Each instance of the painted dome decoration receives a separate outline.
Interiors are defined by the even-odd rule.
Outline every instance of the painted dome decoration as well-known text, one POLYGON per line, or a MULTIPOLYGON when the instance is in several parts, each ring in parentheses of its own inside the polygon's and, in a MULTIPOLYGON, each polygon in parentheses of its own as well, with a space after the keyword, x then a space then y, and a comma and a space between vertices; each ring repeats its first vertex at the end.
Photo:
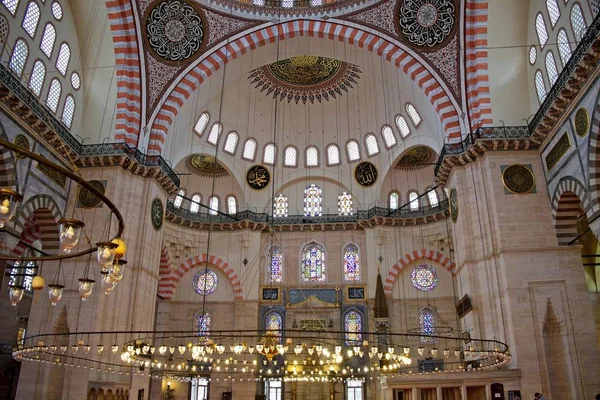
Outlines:
POLYGON ((200 154, 196 154, 191 156, 188 160, 188 166, 191 171, 195 174, 204 177, 210 178, 214 177, 219 178, 228 176, 229 174, 225 168, 212 156, 204 155, 200 154))
POLYGON ((286 99, 289 103, 293 99, 297 104, 301 100, 305 105, 308 99, 313 104, 315 99, 320 102, 339 95, 358 84, 357 81, 360 77, 361 72, 358 66, 342 61, 325 57, 308 55, 303 55, 278 61, 261 67, 251 71, 248 78, 255 87, 268 95, 272 94, 282 100, 286 99))

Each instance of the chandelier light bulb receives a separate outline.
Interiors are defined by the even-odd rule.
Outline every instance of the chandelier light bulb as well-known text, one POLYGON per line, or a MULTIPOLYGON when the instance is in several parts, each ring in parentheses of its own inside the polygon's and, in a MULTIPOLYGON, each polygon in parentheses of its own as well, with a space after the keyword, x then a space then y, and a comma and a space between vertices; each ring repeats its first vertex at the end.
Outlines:
POLYGON ((97 260, 100 265, 104 268, 110 266, 113 262, 115 258, 115 250, 120 246, 116 243, 108 242, 96 242, 97 250, 97 260))
POLYGON ((410 351, 410 347, 404 347, 403 349, 403 353, 407 356, 409 355, 410 351))
POLYGON ((104 350, 104 346, 100 344, 98 345, 97 346, 97 352, 98 354, 102 354, 103 350, 104 350))
POLYGON ((444 357, 448 357, 450 353, 450 350, 447 348, 446 347, 443 351, 444 357))
POLYGON ((438 353, 438 349, 436 348, 432 348, 431 351, 431 355, 434 357, 436 357, 438 353))
POLYGON ((424 352, 424 348, 421 346, 416 350, 418 350, 418 354, 421 356, 423 356, 424 352))
POLYGON ((113 344, 111 348, 113 354, 116 354, 119 348, 120 347, 116 344, 113 344))
POLYGON ((339 355, 341 353, 342 347, 343 346, 337 345, 335 347, 335 353, 339 355))
POLYGON ((84 223, 78 220, 72 219, 61 219, 59 222, 60 225, 59 230, 59 237, 61 248, 64 252, 68 254, 78 243, 82 230, 85 225, 84 223))
POLYGON ((388 353, 393 354, 395 349, 394 348, 393 346, 389 346, 388 349, 388 353))
POLYGON ((165 354, 167 350, 167 346, 165 345, 161 345, 159 348, 159 352, 162 356, 163 355, 165 354))
POLYGON ((186 349, 185 345, 179 345, 178 348, 179 353, 182 355, 185 353, 186 349))
POLYGON ((64 286, 65 285, 54 284, 50 284, 52 285, 48 285, 49 291, 48 293, 50 302, 54 307, 61 300, 63 292, 64 286))
POLYGON ((93 288, 95 281, 91 279, 86 278, 82 278, 80 279, 79 280, 79 294, 82 301, 86 301, 91 295, 93 290, 93 288))
POLYGON ((17 204, 22 200, 22 196, 15 191, 5 188, 0 188, 0 228, 4 227, 14 215, 17 208, 17 204))
POLYGON ((460 358, 460 351, 461 353, 460 349, 457 349, 454 351, 455 357, 460 358))
POLYGON ((9 298, 11 302, 12 306, 16 306, 21 300, 23 296, 24 292, 24 287, 15 285, 10 285, 9 288, 9 298))

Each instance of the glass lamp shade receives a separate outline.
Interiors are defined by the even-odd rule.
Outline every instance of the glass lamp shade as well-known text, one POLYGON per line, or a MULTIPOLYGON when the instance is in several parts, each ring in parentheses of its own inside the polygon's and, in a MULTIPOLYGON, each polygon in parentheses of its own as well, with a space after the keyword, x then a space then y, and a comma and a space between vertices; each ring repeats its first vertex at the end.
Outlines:
POLYGON ((109 270, 109 274, 112 280, 118 283, 123 278, 124 268, 127 263, 127 261, 120 259, 116 259, 112 265, 109 270))
POLYGON ((48 285, 49 290, 48 295, 49 293, 49 299, 52 305, 55 306, 61 300, 63 292, 64 286, 65 285, 55 284, 50 284, 52 285, 48 285))
POLYGON ((110 294, 111 292, 117 284, 118 282, 113 280, 111 277, 111 274, 107 271, 103 272, 100 273, 102 274, 101 285, 103 290, 106 295, 110 294))
POLYGON ((0 188, 0 228, 4 227, 14 215, 17 208, 18 203, 22 200, 22 196, 15 191, 5 188, 0 188))
POLYGON ((9 298, 11 302, 12 306, 16 306, 19 303, 23 296, 24 292, 24 287, 15 285, 11 285, 10 287, 9 285, 9 298))
POLYGON ((45 279, 44 277, 40 275, 37 275, 33 278, 32 283, 32 288, 35 290, 41 290, 44 288, 45 284, 45 279))
POLYGON ((82 278, 80 279, 79 280, 79 294, 82 301, 86 301, 91 295, 93 290, 93 288, 95 281, 91 279, 86 278, 82 278))
POLYGON ((97 259, 99 264, 103 267, 107 267, 113 263, 115 256, 115 251, 119 245, 111 242, 96 242, 97 250, 97 259))
POLYGON ((70 253, 72 249, 76 246, 78 242, 83 228, 85 224, 79 220, 71 219, 61 219, 59 222, 60 226, 60 230, 59 237, 62 250, 66 253, 70 253))

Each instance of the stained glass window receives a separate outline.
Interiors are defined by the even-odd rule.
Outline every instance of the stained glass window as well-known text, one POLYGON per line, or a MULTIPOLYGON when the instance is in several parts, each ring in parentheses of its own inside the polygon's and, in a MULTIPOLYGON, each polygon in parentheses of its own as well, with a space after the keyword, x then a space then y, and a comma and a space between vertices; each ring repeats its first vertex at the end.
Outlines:
POLYGON ((218 285, 218 278, 215 272, 210 269, 203 269, 196 273, 193 279, 193 287, 196 292, 201 295, 209 295, 213 293, 217 289, 218 285))
POLYGON ((28 261, 24 269, 20 267, 19 261, 15 261, 12 268, 9 279, 9 286, 23 286, 28 293, 32 293, 32 286, 33 276, 35 273, 36 266, 34 262, 28 261), (20 276, 16 274, 25 274, 28 276, 20 276))
POLYGON ((356 281, 360 280, 360 265, 358 247, 353 244, 348 244, 344 249, 344 279, 347 281, 356 281))
POLYGON ((209 312, 202 313, 201 311, 195 314, 194 321, 194 330, 197 334, 199 336, 205 337, 210 335, 212 318, 209 312))
POLYGON ((213 144, 213 145, 217 145, 220 135, 222 132, 223 128, 221 123, 217 122, 212 126, 207 139, 207 142, 213 144))
POLYGON ((288 200, 286 196, 282 194, 280 194, 275 197, 274 202, 274 206, 273 204, 274 209, 273 211, 274 217, 287 217, 288 215, 288 200))
POLYGON ((54 27, 51 23, 47 23, 45 27, 41 42, 40 43, 40 48, 49 59, 51 57, 56 37, 56 31, 54 27))
POLYGON ((279 246, 272 246, 269 251, 269 254, 267 258, 267 282, 282 282, 283 255, 282 251, 279 246))
POLYGON ((420 311, 419 316, 420 333, 425 336, 421 336, 421 343, 434 343, 438 340, 429 336, 436 334, 436 330, 437 316, 434 310, 429 307, 425 307, 420 311))
POLYGON ((22 26, 24 30, 28 33, 31 38, 33 38, 37 29, 40 16, 40 11, 39 7, 36 3, 32 1, 28 5, 23 21, 22 26))
POLYGON ((285 166, 291 167, 295 167, 297 166, 297 162, 298 152, 296 148, 292 146, 288 146, 285 150, 284 163, 285 166))
POLYGON ((237 212, 237 201, 235 197, 236 196, 231 195, 227 197, 227 200, 228 214, 236 214, 237 212))
POLYGON ((318 150, 315 146, 311 146, 306 149, 305 154, 305 162, 307 167, 315 167, 319 166, 319 159, 318 150))
POLYGON ((430 206, 434 207, 438 205, 438 197, 436 192, 434 189, 430 189, 428 192, 428 197, 430 206))
POLYGON ((391 127, 387 125, 385 125, 382 129, 381 131, 384 141, 386 148, 390 148, 396 145, 397 141, 395 136, 391 127))
POLYGON ((410 129, 406 120, 403 116, 399 115, 396 118, 396 124, 401 134, 402 138, 403 138, 407 137, 410 133, 410 129))
POLYGON ((418 210, 419 206, 419 201, 417 192, 410 192, 409 195, 410 209, 413 211, 418 210))
POLYGON ((304 192, 304 215, 312 217, 322 215, 322 190, 317 186, 312 184, 306 188, 304 192))
POLYGON ((563 67, 566 65, 570 58, 572 53, 567 34, 565 29, 560 29, 557 37, 558 49, 561 60, 563 67))
POLYGON ((326 276, 325 271, 325 255, 323 247, 315 242, 312 242, 304 246, 302 253, 301 268, 301 277, 302 281, 324 281, 326 276))
POLYGON ((225 143, 224 148, 223 148, 225 152, 231 154, 235 154, 236 149, 238 141, 238 136, 236 132, 230 132, 227 136, 225 143))
POLYGON ((543 17, 541 13, 538 13, 536 17, 535 23, 536 31, 541 49, 543 50, 544 47, 547 42, 548 38, 548 34, 545 22, 543 17))
POLYGON ((414 287, 419 290, 424 292, 432 290, 436 287, 438 280, 437 273, 434 268, 428 265, 419 265, 412 270, 411 277, 411 281, 414 287))
POLYGON ((174 203, 174 207, 176 208, 180 208, 182 204, 184 196, 185 196, 185 190, 181 189, 183 190, 179 190, 179 191, 175 198, 174 203))
POLYGON ((15 44, 9 63, 9 67, 20 77, 22 75, 23 71, 28 55, 28 47, 26 43, 23 39, 18 39, 15 44))
POLYGON ((352 215, 353 213, 353 206, 352 195, 346 192, 344 192, 339 196, 338 197, 338 211, 339 215, 352 215))
POLYGON ((360 151, 358 143, 354 140, 351 140, 347 142, 346 146, 347 154, 349 162, 351 162, 356 161, 360 159, 360 151))
POLYGON ((42 88, 46 73, 46 69, 44 64, 41 60, 37 60, 34 64, 30 78, 29 83, 29 88, 38 96, 40 96, 42 88))
POLYGON ((194 132, 200 136, 202 136, 203 133, 208 124, 210 117, 209 119, 209 115, 207 112, 203 112, 199 117, 194 127, 194 132))
POLYGON ((263 163, 270 165, 274 165, 275 163, 276 148, 275 144, 271 143, 270 143, 265 146, 263 153, 263 163))
POLYGON ((201 202, 201 195, 199 194, 194 194, 192 197, 190 204, 190 212, 194 213, 198 213, 199 211, 200 206, 201 202))
POLYGON ((391 192, 389 196, 389 208, 393 210, 395 210, 399 208, 399 193, 394 191, 395 192, 391 192))
POLYGON ((583 14, 581 7, 578 3, 574 3, 571 10, 570 17, 572 29, 577 43, 582 39, 585 34, 587 27, 583 14))
POLYGON ((327 164, 328 166, 339 165, 340 163, 340 154, 338 146, 334 144, 332 144, 327 147, 327 164))
POLYGON ((358 312, 354 311, 350 311, 346 313, 344 318, 345 338, 345 342, 347 346, 358 346, 362 345, 362 316, 358 312))
POLYGON ((273 332, 276 336, 281 337, 281 331, 283 327, 282 317, 279 313, 275 312, 271 312, 265 316, 265 330, 273 332))

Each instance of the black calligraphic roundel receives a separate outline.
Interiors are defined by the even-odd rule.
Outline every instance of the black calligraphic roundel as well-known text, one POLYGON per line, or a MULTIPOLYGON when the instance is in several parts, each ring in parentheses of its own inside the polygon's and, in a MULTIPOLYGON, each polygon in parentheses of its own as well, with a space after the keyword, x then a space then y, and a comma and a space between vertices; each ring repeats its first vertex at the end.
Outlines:
POLYGON ((354 172, 355 178, 358 184, 364 187, 370 187, 376 183, 378 177, 378 173, 377 169, 374 164, 367 161, 363 161, 357 165, 354 172))
POLYGON ((254 165, 247 171, 247 175, 246 177, 247 183, 252 189, 257 190, 261 190, 267 187, 270 182, 270 173, 266 168, 261 165, 254 165))

